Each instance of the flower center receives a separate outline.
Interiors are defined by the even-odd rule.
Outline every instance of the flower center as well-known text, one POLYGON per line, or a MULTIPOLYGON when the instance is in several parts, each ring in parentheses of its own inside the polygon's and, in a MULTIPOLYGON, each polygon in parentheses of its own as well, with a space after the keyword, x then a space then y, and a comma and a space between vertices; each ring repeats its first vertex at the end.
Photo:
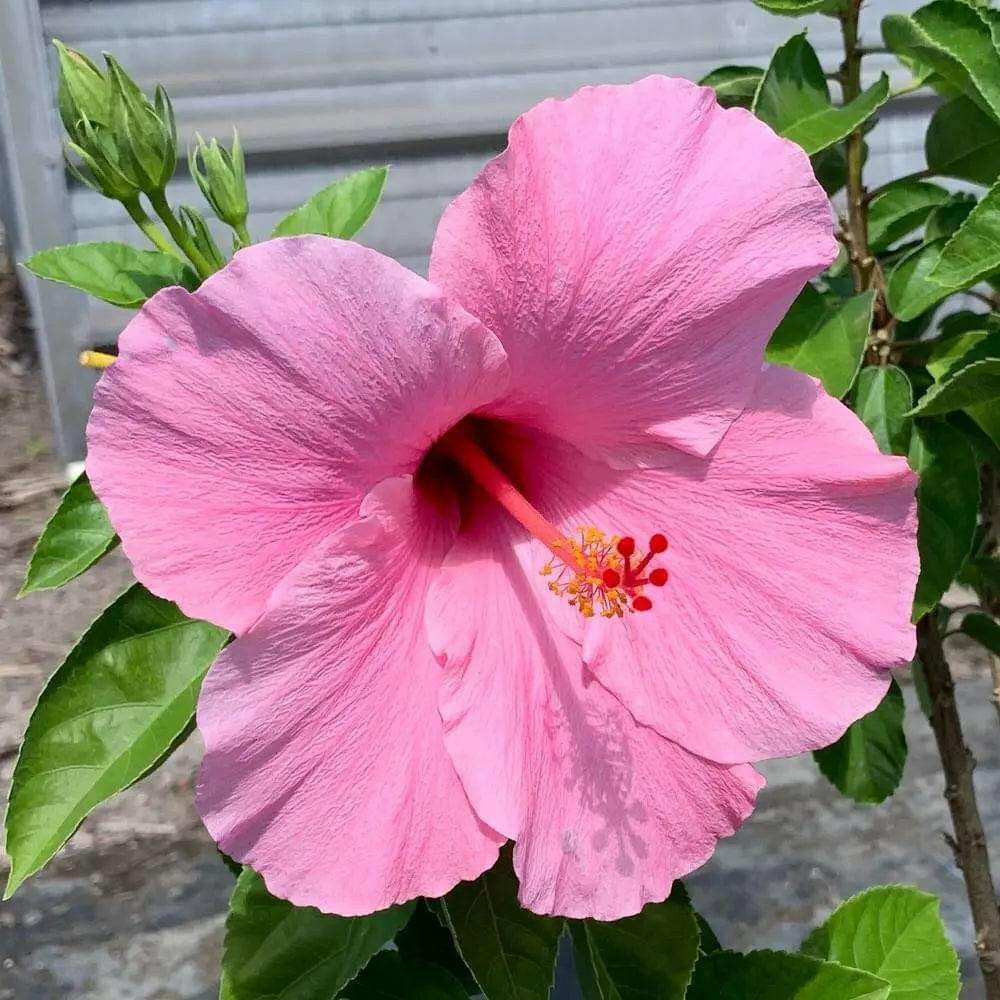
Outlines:
POLYGON ((668 550, 665 534, 658 532, 651 536, 647 553, 636 559, 636 541, 630 536, 609 535, 595 526, 581 526, 573 536, 563 535, 532 505, 511 480, 465 429, 456 426, 438 443, 441 451, 459 465, 479 486, 499 503, 534 537, 543 543, 553 555, 539 571, 549 579, 548 588, 553 594, 566 600, 584 616, 623 617, 626 612, 650 611, 653 602, 645 591, 648 586, 661 587, 667 583, 668 573, 665 568, 651 566, 654 558, 668 550))

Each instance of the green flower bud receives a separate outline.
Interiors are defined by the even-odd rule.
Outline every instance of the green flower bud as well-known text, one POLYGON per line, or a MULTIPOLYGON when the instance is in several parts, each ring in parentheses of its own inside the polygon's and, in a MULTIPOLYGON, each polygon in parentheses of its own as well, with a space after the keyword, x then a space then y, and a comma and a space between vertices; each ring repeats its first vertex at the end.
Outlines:
POLYGON ((81 121, 86 120, 98 126, 107 127, 110 123, 109 100, 109 89, 107 81, 101 72, 85 55, 64 45, 59 40, 54 40, 59 60, 60 71, 58 101, 60 115, 67 132, 75 138, 79 130, 81 121))
POLYGON ((238 134, 234 128, 231 153, 214 138, 208 144, 197 132, 195 145, 189 149, 188 161, 190 173, 218 218, 237 231, 243 231, 249 210, 246 185, 244 157, 238 134))
POLYGON ((106 197, 122 201, 133 199, 138 195, 139 189, 127 171, 123 170, 119 160, 120 154, 110 129, 83 118, 78 124, 75 137, 77 141, 67 140, 65 144, 65 158, 68 169, 76 178, 106 197), (69 157, 72 151, 82 163, 83 170, 69 157))
POLYGON ((66 167, 79 180, 107 197, 121 200, 135 197, 139 189, 121 162, 121 156, 111 128, 109 81, 85 55, 55 41, 60 67, 58 104, 61 118, 69 138, 65 144, 66 167))
POLYGON ((181 224, 197 249, 216 270, 221 269, 226 263, 226 259, 218 247, 209 230, 205 218, 191 206, 181 205, 178 209, 178 214, 181 224))
POLYGON ((159 194, 163 192, 176 167, 177 143, 176 125, 171 104, 163 88, 157 84, 152 103, 111 55, 105 54, 110 92, 110 114, 112 131, 121 153, 120 166, 138 188, 148 194, 159 194))

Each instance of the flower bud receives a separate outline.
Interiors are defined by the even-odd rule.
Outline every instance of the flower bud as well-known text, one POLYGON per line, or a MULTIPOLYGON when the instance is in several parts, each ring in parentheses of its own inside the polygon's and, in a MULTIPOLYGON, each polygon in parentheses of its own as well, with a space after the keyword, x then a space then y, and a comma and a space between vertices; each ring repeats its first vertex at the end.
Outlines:
POLYGON ((178 209, 178 214, 181 224, 198 251, 202 254, 215 270, 221 269, 226 263, 226 259, 221 252, 210 232, 205 219, 198 211, 189 206, 181 205, 178 209))
POLYGON ((119 200, 130 200, 138 194, 139 189, 121 162, 122 158, 111 127, 110 82, 86 56, 55 40, 60 66, 59 93, 59 112, 68 136, 65 146, 67 168, 77 179, 107 197, 119 200))
POLYGON ((248 212, 248 199, 246 186, 244 157, 238 134, 234 128, 231 152, 226 150, 214 137, 208 144, 197 132, 195 145, 190 149, 188 158, 190 173, 218 218, 237 231, 242 230, 245 225, 248 212))
POLYGON ((120 152, 120 165, 136 186, 146 194, 162 194, 175 169, 177 146, 176 126, 172 106, 163 88, 157 84, 152 103, 111 55, 105 54, 108 73, 111 128, 120 152))
POLYGON ((110 129, 94 123, 85 118, 80 121, 77 131, 77 141, 67 140, 65 144, 65 159, 67 168, 74 177, 106 197, 125 202, 137 198, 139 188, 119 163, 119 153, 110 129), (82 163, 83 170, 69 156, 70 151, 76 155, 82 163))
POLYGON ((53 40, 58 54, 60 73, 58 95, 59 113, 67 133, 75 137, 84 119, 97 126, 107 127, 110 123, 108 82, 98 68, 83 54, 66 46, 58 40, 53 40))

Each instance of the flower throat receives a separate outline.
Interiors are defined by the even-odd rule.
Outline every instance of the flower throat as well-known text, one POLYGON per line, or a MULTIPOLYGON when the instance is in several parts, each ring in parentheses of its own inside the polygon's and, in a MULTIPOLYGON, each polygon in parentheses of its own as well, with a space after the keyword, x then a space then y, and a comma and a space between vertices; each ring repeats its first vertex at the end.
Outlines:
POLYGON ((479 486, 502 506, 534 537, 543 543, 554 556, 539 570, 548 580, 548 588, 556 597, 564 598, 585 617, 621 618, 627 613, 651 610, 652 601, 646 592, 647 586, 662 587, 669 581, 666 568, 651 566, 652 561, 668 549, 668 541, 663 533, 652 534, 646 554, 637 558, 635 538, 610 535, 595 526, 581 526, 574 536, 563 535, 529 502, 510 479, 467 431, 456 427, 439 442, 441 451, 461 467, 479 486))

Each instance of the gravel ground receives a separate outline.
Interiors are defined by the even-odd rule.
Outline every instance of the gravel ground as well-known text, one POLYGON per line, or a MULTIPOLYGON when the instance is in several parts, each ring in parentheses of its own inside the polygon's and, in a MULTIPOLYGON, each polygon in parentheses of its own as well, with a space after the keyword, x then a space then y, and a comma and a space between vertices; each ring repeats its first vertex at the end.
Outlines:
MULTIPOLYGON (((194 1000, 215 997, 223 916, 232 880, 202 828, 193 806, 193 777, 201 751, 196 735, 151 777, 97 810, 44 872, 25 883, 11 901, 0 905, 0 1000, 194 1000)), ((844 800, 820 777, 809 757, 773 762, 764 768, 768 781, 755 815, 738 836, 723 843, 710 863, 688 880, 692 894, 726 945, 733 947, 793 947, 839 900, 871 884, 910 882, 940 895, 950 934, 962 956, 967 1000, 981 998, 971 953, 972 930, 960 877, 940 834, 949 827, 933 739, 905 677, 911 755, 901 792, 881 807, 861 807, 844 800)), ((131 580, 126 563, 116 551, 82 579, 58 591, 13 601, 35 537, 57 502, 59 469, 49 450, 48 418, 37 377, 16 341, 1 357, 20 359, 17 364, 0 365, 0 497, 24 497, 0 511, 0 787, 6 790, 19 737, 45 679, 86 625, 131 580)), ((980 763, 977 778, 980 800, 1000 867, 1000 729, 988 697, 985 656, 974 646, 955 644, 951 650, 967 734, 980 763)), ((0 305, 0 346, 10 342, 10 313, 0 305)))

